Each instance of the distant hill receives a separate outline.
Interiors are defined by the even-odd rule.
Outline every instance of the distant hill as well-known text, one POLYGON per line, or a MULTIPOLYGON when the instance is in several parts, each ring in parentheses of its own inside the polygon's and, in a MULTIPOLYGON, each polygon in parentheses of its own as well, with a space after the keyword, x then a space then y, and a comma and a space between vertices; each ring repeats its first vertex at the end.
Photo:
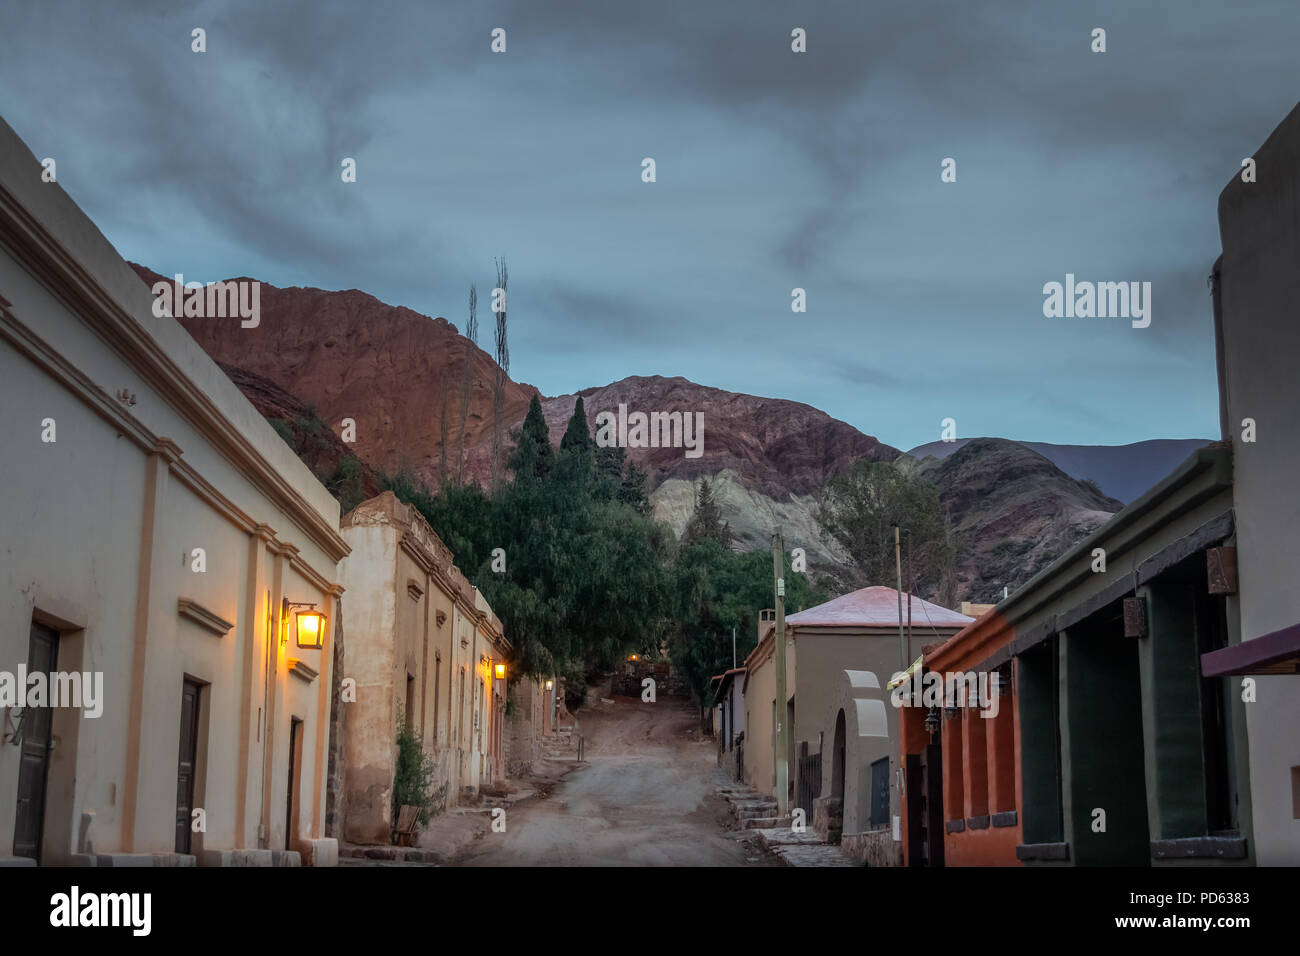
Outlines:
MULTIPOLYGON (((1211 443, 1212 439, 1154 439, 1123 445, 1068 445, 1012 440, 1046 458, 1071 477, 1095 481, 1105 494, 1126 504, 1132 502, 1170 473, 1196 450, 1211 443)), ((966 446, 969 442, 983 439, 959 439, 950 443, 939 441, 922 444, 907 453, 916 458, 933 457, 943 459, 966 446)))
POLYGON ((983 602, 999 600, 1004 586, 1014 590, 1121 510, 1123 503, 1100 493, 1080 479, 1068 475, 1042 455, 1020 443, 1005 439, 972 439, 946 458, 927 457, 914 464, 919 474, 938 486, 940 501, 950 521, 957 548, 958 593, 961 599, 983 602))

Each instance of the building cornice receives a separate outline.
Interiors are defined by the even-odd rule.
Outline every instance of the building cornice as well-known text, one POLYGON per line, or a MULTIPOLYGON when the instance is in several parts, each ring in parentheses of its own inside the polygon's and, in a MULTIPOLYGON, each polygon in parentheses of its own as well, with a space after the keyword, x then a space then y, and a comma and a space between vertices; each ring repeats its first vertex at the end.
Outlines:
POLYGON ((198 625, 219 637, 224 637, 235 625, 217 614, 190 599, 182 598, 178 600, 178 613, 198 625))
MULTIPOLYGON (((191 380, 161 346, 29 212, 4 186, 0 184, 0 240, 23 266, 161 395, 166 402, 195 427, 214 448, 287 515, 336 563, 350 551, 337 530, 276 470, 200 388, 191 380)), ((79 388, 73 390, 86 398, 86 388, 103 393, 78 370, 79 388)), ((3 311, 5 324, 22 325, 7 308, 3 311)), ((23 325, 28 341, 41 341, 23 325)))

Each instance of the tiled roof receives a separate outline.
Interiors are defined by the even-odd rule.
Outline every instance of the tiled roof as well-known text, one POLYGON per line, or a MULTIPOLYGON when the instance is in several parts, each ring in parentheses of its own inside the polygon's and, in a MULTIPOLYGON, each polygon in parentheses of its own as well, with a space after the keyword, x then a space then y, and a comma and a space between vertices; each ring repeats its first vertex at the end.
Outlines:
MULTIPOLYGON (((787 616, 786 623, 790 626, 897 627, 899 622, 899 603, 897 590, 886 586, 873 586, 854 591, 812 608, 787 616)), ((972 622, 972 618, 923 600, 911 595, 911 611, 913 630, 931 625, 936 627, 959 628, 972 622)), ((908 609, 905 601, 903 608, 903 621, 907 620, 908 609)))

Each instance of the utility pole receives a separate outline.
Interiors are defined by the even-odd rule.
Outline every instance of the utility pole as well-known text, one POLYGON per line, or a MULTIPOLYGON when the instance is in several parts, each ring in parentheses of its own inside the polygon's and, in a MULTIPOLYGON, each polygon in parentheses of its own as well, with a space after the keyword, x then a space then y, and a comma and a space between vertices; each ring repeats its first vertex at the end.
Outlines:
POLYGON ((900 646, 900 653, 902 660, 900 671, 906 671, 910 663, 908 659, 908 648, 904 630, 902 600, 901 554, 900 539, 900 529, 898 525, 893 524, 896 562, 896 579, 897 583, 896 592, 898 599, 898 622, 900 646))
POLYGON ((733 670, 737 668, 736 649, 736 629, 733 623, 733 670))
POLYGON ((790 730, 786 717, 787 700, 786 689, 786 652, 784 610, 785 585, 784 580, 784 553, 781 533, 777 529, 772 538, 775 597, 775 645, 774 650, 776 689, 776 723, 774 740, 778 811, 778 816, 786 816, 788 809, 788 782, 787 741, 790 730))
POLYGON ((907 592, 908 600, 907 629, 907 655, 909 667, 911 662, 913 650, 912 639, 912 604, 911 599, 914 588, 914 574, 912 558, 912 538, 910 530, 906 531, 908 543, 908 579, 907 592))

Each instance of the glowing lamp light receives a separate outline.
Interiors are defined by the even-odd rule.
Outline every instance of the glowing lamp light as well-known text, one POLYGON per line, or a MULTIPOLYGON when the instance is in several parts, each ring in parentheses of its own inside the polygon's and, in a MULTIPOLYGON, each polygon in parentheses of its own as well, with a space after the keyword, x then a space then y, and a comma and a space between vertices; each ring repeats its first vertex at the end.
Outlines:
POLYGON ((323 645, 323 615, 318 611, 300 611, 296 616, 297 621, 298 641, 299 648, 309 648, 320 649, 323 645))
POLYGON ((549 691, 553 689, 553 680, 547 680, 545 685, 545 689, 549 691))
POLYGON ((496 663, 494 669, 496 678, 503 680, 506 676, 506 665, 503 663, 496 663))
POLYGON ((289 602, 286 597, 283 602, 283 611, 282 618, 287 619, 291 609, 297 608, 294 614, 298 648, 306 649, 322 649, 325 630, 324 615, 312 602, 289 602))

